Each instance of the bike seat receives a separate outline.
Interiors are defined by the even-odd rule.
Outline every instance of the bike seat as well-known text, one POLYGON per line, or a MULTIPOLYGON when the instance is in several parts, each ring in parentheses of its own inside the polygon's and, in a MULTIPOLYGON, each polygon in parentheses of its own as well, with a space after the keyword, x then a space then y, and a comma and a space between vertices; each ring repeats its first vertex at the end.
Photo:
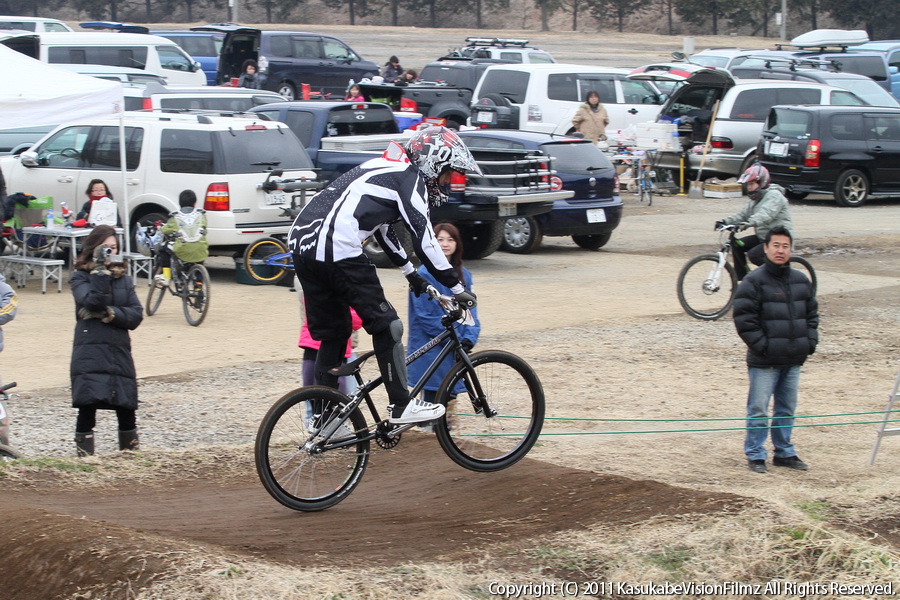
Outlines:
POLYGON ((363 363, 375 354, 375 352, 370 350, 351 362, 343 364, 339 367, 329 370, 330 374, 338 376, 350 376, 357 372, 361 367, 363 363))

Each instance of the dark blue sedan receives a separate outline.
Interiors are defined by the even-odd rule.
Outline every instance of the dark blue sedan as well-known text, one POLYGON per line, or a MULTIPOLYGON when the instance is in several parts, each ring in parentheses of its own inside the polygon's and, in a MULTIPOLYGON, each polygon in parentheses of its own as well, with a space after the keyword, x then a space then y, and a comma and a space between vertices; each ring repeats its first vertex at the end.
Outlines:
POLYGON ((469 147, 492 149, 526 149, 552 156, 555 173, 553 180, 555 189, 572 190, 575 196, 564 200, 555 201, 552 211, 533 216, 508 218, 505 222, 503 248, 510 252, 524 254, 531 253, 540 246, 543 236, 571 236, 577 245, 586 249, 597 250, 607 243, 621 219, 623 202, 615 190, 616 171, 606 155, 588 140, 525 131, 492 129, 487 130, 460 131, 459 135, 469 147))

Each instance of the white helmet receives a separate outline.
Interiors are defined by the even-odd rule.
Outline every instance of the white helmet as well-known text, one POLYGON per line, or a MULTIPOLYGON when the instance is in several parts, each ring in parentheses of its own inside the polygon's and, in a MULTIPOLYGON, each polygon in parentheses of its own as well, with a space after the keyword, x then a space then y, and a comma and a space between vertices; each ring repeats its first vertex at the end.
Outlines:
POLYGON ((482 172, 466 145, 453 131, 441 126, 431 126, 417 131, 408 142, 405 149, 411 161, 419 167, 424 179, 431 203, 438 206, 448 198, 448 189, 439 185, 439 177, 449 169, 464 174, 469 173, 481 176, 482 172))

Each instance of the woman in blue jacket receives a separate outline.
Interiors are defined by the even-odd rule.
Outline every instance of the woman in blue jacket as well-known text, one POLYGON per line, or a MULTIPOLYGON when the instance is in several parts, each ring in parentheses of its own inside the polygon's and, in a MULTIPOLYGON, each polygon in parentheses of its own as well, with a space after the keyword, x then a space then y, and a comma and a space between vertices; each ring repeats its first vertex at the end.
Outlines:
MULTIPOLYGON (((438 303, 432 300, 425 294, 416 296, 410 291, 408 314, 409 335, 407 347, 410 354, 444 330, 440 322, 445 313, 438 303)), ((472 291, 472 273, 461 264, 463 251, 460 232, 452 223, 439 223, 434 226, 436 239, 442 251, 459 276, 467 291, 472 291)), ((445 359, 425 385, 422 394, 422 399, 433 403, 439 386, 445 376, 456 361, 451 355, 445 359)), ((445 344, 434 348, 408 366, 409 386, 414 386, 422 376, 445 344)), ((476 307, 471 309, 474 325, 457 324, 457 332, 464 347, 469 351, 476 344, 481 329, 476 307)), ((452 290, 439 283, 423 265, 417 272, 441 293, 453 296, 452 290)), ((452 392, 456 394, 465 391, 461 383, 452 392)))

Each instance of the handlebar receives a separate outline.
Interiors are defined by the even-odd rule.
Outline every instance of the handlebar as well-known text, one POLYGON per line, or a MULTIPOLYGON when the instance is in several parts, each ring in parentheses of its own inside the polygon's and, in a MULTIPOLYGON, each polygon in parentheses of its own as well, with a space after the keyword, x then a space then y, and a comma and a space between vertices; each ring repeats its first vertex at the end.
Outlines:
POLYGON ((0 388, 0 392, 4 393, 8 390, 13 388, 17 386, 17 382, 12 382, 10 383, 5 385, 0 388))

